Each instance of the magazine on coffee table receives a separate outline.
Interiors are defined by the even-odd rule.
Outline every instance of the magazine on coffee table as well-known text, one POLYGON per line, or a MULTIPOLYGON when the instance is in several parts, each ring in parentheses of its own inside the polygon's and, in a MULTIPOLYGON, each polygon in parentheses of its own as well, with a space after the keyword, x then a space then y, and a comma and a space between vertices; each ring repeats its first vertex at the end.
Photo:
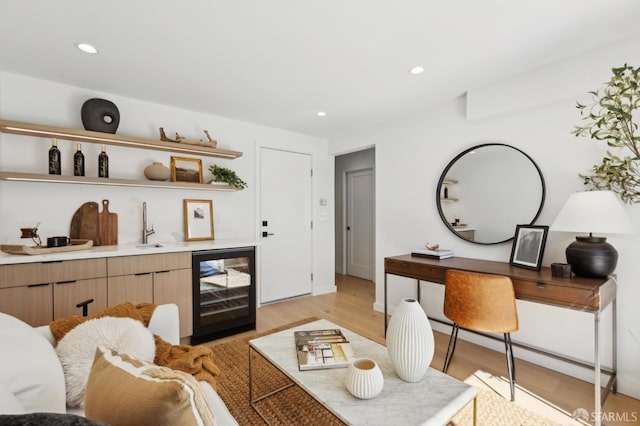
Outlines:
POLYGON ((294 335, 297 352, 299 371, 348 367, 356 358, 353 352, 351 345, 339 329, 327 329, 325 330, 317 330, 295 331, 294 335))

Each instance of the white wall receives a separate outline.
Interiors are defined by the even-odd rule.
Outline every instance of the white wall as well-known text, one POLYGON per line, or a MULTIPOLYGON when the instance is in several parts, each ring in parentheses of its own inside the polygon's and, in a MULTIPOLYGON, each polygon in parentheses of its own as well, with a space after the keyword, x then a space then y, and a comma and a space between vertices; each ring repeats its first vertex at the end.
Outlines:
MULTIPOLYGON (((276 147, 292 148, 311 155, 314 169, 313 197, 333 199, 333 158, 327 154, 327 140, 323 139, 177 108, 8 73, 0 73, 0 112, 3 119, 81 129, 80 109, 84 101, 92 97, 101 97, 111 100, 118 106, 121 118, 117 133, 151 139, 159 139, 158 127, 164 127, 169 136, 177 131, 185 137, 197 138, 204 137, 203 130, 208 129, 220 148, 242 151, 244 156, 234 160, 202 157, 205 180, 212 178, 206 168, 215 163, 233 169, 248 185, 248 189, 236 192, 219 192, 122 187, 0 182, 0 242, 21 243, 18 223, 28 221, 40 222, 40 236, 68 235, 72 215, 84 202, 110 199, 110 211, 119 214, 119 244, 141 241, 142 202, 147 201, 149 223, 154 225, 156 233, 148 238, 150 242, 172 241, 175 235, 183 232, 182 199, 212 199, 214 208, 214 227, 216 239, 238 238, 259 241, 258 213, 259 205, 256 195, 255 152, 260 143, 276 147)), ((51 144, 50 139, 0 134, 0 170, 47 174, 47 152, 51 144)), ((323 292, 334 288, 333 230, 334 226, 333 212, 329 206, 327 219, 315 225, 313 234, 314 292, 323 292)), ((110 177, 144 180, 143 168, 153 161, 160 161, 169 166, 171 153, 107 146, 110 163, 110 177)), ((100 145, 84 143, 82 147, 86 160, 86 176, 96 176, 100 145)), ((72 175, 72 157, 76 144, 68 141, 57 141, 62 154, 63 174, 72 175)), ((314 216, 318 217, 322 209, 314 203, 314 216)))
MULTIPOLYGON (((376 310, 383 310, 384 258, 409 252, 429 241, 454 250, 457 256, 509 262, 511 244, 481 246, 464 241, 449 232, 438 215, 434 199, 435 190, 441 171, 456 154, 474 145, 489 142, 499 142, 512 145, 526 152, 541 168, 547 187, 546 203, 536 224, 550 225, 571 192, 584 190, 579 176, 600 160, 606 148, 595 142, 577 140, 570 132, 581 120, 574 101, 588 101, 587 93, 609 79, 610 68, 625 63, 640 65, 640 58, 636 48, 640 40, 636 38, 577 56, 481 89, 482 97, 474 97, 474 90, 469 93, 475 111, 469 117, 478 117, 475 121, 467 119, 468 100, 464 96, 430 110, 356 134, 331 138, 329 151, 336 154, 374 145, 376 150, 376 310), (548 86, 564 88, 560 96, 545 99, 548 86), (596 76, 583 69, 602 69, 596 76)), ((637 266, 637 254, 640 250, 640 235, 609 235, 608 240, 619 250, 618 277, 618 390, 640 398, 640 316, 637 306, 640 299, 640 270, 637 266)), ((593 360, 593 315, 519 301, 520 329, 513 339, 589 361, 593 360)), ((543 265, 565 261, 564 250, 575 235, 551 232, 548 238, 543 265)), ((519 350, 515 355, 593 382, 592 372, 519 350)), ((442 317, 443 286, 424 284, 422 304, 430 315, 442 317)), ((415 297, 415 281, 389 276, 389 300, 391 309, 401 297, 415 297)), ((601 337, 604 349, 611 344, 611 319, 609 309, 604 313, 601 337)), ((626 207, 634 222, 640 223, 640 206, 626 207)), ((463 337, 501 350, 501 346, 477 337, 467 335, 463 337)), ((602 352, 605 364, 611 364, 610 349, 602 352)))

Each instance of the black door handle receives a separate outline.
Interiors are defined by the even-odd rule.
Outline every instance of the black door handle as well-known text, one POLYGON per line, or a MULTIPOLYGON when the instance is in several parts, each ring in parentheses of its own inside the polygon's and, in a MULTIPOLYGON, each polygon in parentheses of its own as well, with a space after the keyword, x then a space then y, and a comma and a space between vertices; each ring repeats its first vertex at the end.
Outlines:
POLYGON ((266 237, 276 235, 273 233, 269 233, 265 231, 262 232, 262 237, 266 237))

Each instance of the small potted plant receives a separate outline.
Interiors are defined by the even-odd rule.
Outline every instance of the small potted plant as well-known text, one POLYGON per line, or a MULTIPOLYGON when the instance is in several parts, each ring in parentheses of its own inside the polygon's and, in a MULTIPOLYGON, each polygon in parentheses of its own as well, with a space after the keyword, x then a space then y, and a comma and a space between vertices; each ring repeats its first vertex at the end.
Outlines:
POLYGON ((230 169, 216 165, 210 166, 208 170, 212 173, 213 177, 214 177, 213 182, 222 182, 227 184, 237 189, 243 189, 247 187, 247 183, 238 177, 234 171, 230 169))

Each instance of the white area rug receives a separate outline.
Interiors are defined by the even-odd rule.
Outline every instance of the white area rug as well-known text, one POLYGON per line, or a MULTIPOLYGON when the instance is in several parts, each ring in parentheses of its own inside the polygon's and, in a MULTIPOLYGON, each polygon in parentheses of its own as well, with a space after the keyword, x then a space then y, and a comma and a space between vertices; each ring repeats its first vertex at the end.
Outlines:
POLYGON ((538 415, 546 418, 553 422, 563 425, 586 425, 590 424, 578 419, 572 418, 572 414, 520 386, 516 385, 515 402, 510 402, 510 388, 508 378, 494 376, 484 371, 478 370, 464 381, 480 389, 491 391, 500 396, 509 404, 514 404, 538 415))

